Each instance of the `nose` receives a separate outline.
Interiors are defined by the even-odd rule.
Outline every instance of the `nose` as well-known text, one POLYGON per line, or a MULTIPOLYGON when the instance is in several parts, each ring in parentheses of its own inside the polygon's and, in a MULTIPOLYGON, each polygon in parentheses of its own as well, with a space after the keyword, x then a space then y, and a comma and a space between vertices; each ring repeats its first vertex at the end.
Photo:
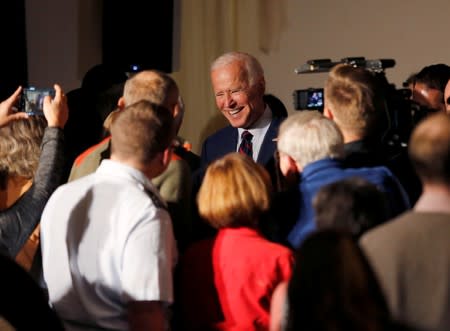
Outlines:
POLYGON ((233 107, 231 106, 235 105, 235 101, 231 92, 230 91, 226 91, 224 95, 224 106, 228 108, 233 107))

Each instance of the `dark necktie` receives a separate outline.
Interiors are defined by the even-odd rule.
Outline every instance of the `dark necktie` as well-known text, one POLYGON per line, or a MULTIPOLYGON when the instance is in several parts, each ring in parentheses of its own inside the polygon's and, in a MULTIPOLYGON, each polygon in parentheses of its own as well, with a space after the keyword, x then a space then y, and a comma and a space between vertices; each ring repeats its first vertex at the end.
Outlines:
POLYGON ((248 156, 252 158, 253 156, 252 140, 253 136, 249 131, 243 131, 241 137, 241 143, 239 147, 239 153, 248 155, 248 156))

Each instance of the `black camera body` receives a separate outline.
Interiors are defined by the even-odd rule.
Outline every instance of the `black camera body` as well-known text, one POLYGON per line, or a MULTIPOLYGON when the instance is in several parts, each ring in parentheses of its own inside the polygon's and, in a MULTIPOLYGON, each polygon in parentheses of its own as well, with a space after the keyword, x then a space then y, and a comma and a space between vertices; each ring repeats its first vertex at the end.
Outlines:
POLYGON ((19 111, 27 113, 29 115, 44 115, 43 110, 43 103, 45 96, 49 95, 53 98, 55 95, 55 90, 52 88, 43 88, 39 89, 34 87, 23 88, 21 95, 19 107, 19 111))
MULTIPOLYGON (((385 106, 380 124, 382 133, 382 141, 390 146, 398 146, 403 147, 407 146, 411 132, 415 126, 420 120, 428 115, 432 110, 427 109, 411 100, 411 91, 408 89, 397 89, 394 85, 389 83, 385 74, 385 69, 394 67, 396 62, 392 59, 367 60, 363 57, 348 57, 335 62, 327 59, 310 60, 293 71, 297 74, 307 74, 329 72, 336 64, 346 64, 355 67, 362 67, 370 71, 377 79, 381 88, 383 89, 385 106)), ((293 94, 295 110, 317 110, 322 111, 324 102, 323 97, 323 89, 317 88, 310 88, 302 90, 295 90, 293 94), (317 96, 321 93, 322 101, 317 101, 317 96)))
POLYGON ((324 88, 309 88, 302 90, 295 90, 293 94, 294 106, 294 110, 317 110, 323 113, 324 101, 324 88))

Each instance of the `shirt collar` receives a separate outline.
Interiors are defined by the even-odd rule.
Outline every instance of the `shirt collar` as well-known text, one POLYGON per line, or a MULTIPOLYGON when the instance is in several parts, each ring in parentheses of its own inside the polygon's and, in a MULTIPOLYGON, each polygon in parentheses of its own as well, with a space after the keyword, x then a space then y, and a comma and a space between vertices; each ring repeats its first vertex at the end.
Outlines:
POLYGON ((304 180, 310 176, 313 176, 315 173, 324 169, 334 168, 340 166, 342 160, 330 158, 325 158, 323 159, 312 162, 305 166, 301 174, 301 179, 304 180))
POLYGON ((240 136, 241 136, 243 131, 248 131, 254 135, 256 135, 261 131, 265 129, 267 129, 271 122, 272 118, 272 112, 270 108, 266 105, 265 109, 261 117, 253 124, 251 128, 246 129, 242 128, 238 128, 239 137, 240 136))
POLYGON ((111 176, 115 178, 121 178, 125 180, 131 181, 135 183, 144 190, 150 190, 154 193, 159 197, 160 197, 158 190, 154 186, 144 173, 137 169, 119 162, 108 159, 104 159, 101 163, 99 167, 96 172, 103 175, 111 176))

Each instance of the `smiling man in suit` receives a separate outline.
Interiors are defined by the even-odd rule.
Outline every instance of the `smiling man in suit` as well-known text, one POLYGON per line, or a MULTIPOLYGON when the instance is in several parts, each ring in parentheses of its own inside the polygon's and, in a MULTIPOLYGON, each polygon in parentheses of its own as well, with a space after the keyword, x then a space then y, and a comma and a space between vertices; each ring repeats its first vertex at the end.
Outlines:
POLYGON ((274 99, 265 96, 265 82, 264 73, 261 65, 254 56, 241 52, 229 52, 218 57, 211 65, 211 81, 217 107, 228 121, 229 125, 209 136, 203 143, 201 155, 201 167, 193 174, 193 191, 191 195, 194 199, 192 208, 194 224, 194 238, 199 239, 208 236, 214 231, 200 221, 195 202, 196 195, 201 185, 207 166, 213 161, 231 152, 237 152, 246 154, 256 162, 262 165, 268 170, 274 187, 279 187, 278 178, 278 168, 275 160, 276 144, 274 140, 278 133, 278 128, 282 121, 287 115, 283 104, 270 101, 274 99))
POLYGON ((211 64, 211 81, 217 107, 228 121, 229 125, 208 137, 203 144, 201 156, 202 167, 206 167, 211 162, 230 152, 239 152, 249 155, 252 159, 268 168, 269 172, 274 176, 274 153, 276 149, 276 144, 273 140, 277 134, 278 128, 283 118, 278 115, 277 109, 271 109, 264 100, 265 86, 264 72, 258 60, 249 54, 241 52, 228 52, 219 57, 211 64))

